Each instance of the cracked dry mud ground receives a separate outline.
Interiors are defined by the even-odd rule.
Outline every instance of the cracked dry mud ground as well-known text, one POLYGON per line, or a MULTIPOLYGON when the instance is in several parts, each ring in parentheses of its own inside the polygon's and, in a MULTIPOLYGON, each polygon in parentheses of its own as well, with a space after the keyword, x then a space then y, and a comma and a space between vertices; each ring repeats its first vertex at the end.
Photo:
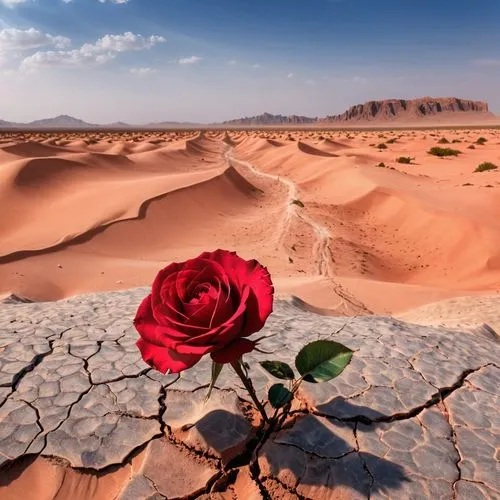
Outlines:
POLYGON ((43 474, 46 498, 117 498, 121 499, 228 498, 254 499, 317 498, 485 499, 500 498, 499 343, 465 332, 413 325, 382 317, 325 317, 303 311, 291 303, 280 300, 261 335, 271 335, 260 346, 275 355, 255 352, 247 356, 253 381, 262 399, 272 380, 255 361, 276 358, 293 364, 293 357, 305 343, 320 338, 333 338, 356 351, 351 363, 339 378, 324 384, 305 384, 283 428, 269 433, 262 428, 245 392, 226 367, 208 404, 202 403, 210 374, 210 361, 205 359, 178 379, 157 373, 144 364, 135 346, 136 334, 131 321, 147 288, 121 292, 87 295, 56 303, 0 304, 0 498, 40 498, 39 492, 20 489, 20 484, 35 484, 43 474))

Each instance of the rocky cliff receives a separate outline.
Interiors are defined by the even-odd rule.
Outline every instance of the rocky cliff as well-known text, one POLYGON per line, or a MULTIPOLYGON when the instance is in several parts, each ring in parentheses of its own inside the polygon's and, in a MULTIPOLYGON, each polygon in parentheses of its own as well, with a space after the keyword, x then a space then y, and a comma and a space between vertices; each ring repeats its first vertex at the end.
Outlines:
POLYGON ((480 118, 493 116, 488 109, 488 103, 481 101, 476 101, 454 98, 436 98, 426 97, 412 100, 395 99, 376 101, 371 101, 350 107, 346 112, 338 115, 328 116, 322 121, 327 122, 372 121, 384 121, 388 120, 409 121, 415 121, 422 118, 431 117, 439 118, 444 117, 449 118, 476 115, 480 118))
POLYGON ((318 119, 304 116, 292 115, 291 116, 275 115, 268 113, 263 113, 263 114, 256 116, 237 119, 223 122, 223 124, 228 125, 257 126, 280 125, 294 125, 309 124, 317 122, 318 119))

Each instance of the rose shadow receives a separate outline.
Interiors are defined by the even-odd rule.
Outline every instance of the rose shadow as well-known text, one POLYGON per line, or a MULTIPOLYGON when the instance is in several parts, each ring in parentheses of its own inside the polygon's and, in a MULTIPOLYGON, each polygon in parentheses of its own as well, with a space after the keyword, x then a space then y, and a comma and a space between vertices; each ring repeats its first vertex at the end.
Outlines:
MULTIPOLYGON (((339 488, 353 490, 368 497, 374 493, 396 490, 404 483, 410 481, 401 466, 378 456, 358 450, 357 445, 352 447, 356 424, 329 418, 340 429, 340 433, 335 433, 321 423, 320 419, 310 414, 298 416, 292 426, 286 427, 270 436, 259 449, 257 457, 254 451, 259 441, 258 437, 248 440, 240 449, 239 453, 235 455, 237 436, 235 429, 243 429, 249 425, 247 420, 224 410, 215 410, 202 417, 194 426, 208 447, 223 456, 229 452, 233 457, 228 464, 229 467, 255 463, 254 472, 262 477, 271 477, 294 489, 298 487, 313 491, 318 498, 327 493, 327 489, 339 488), (310 420, 307 431, 301 434, 293 431, 299 428, 304 419, 310 420), (345 432, 354 434, 349 443, 341 436, 345 432)), ((369 431, 365 425, 363 432, 375 432, 373 428, 369 431)))

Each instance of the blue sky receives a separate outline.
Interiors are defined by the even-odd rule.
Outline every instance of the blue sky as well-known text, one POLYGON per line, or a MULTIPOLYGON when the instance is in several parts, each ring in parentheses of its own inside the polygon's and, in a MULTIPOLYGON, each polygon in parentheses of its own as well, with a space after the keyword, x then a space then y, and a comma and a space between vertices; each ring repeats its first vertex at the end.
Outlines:
POLYGON ((165 120, 211 122, 265 112, 321 116, 341 112, 349 106, 366 100, 396 97, 451 96, 488 100, 491 110, 500 114, 500 0, 497 0, 179 0, 0 0, 0 119, 24 121, 60 114, 69 114, 94 122, 103 123, 121 120, 136 123, 165 120))

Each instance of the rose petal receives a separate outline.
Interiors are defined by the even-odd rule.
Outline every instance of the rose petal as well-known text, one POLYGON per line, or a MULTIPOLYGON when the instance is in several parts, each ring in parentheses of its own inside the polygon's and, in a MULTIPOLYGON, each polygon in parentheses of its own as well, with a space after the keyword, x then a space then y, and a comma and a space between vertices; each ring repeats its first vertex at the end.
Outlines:
POLYGON ((184 341, 189 338, 189 335, 163 324, 159 324, 153 316, 151 304, 151 295, 148 295, 141 303, 136 314, 134 321, 134 325, 139 334, 147 341, 152 344, 164 347, 169 347, 173 345, 175 341, 184 341))
POLYGON ((194 269, 198 271, 195 276, 189 276, 189 282, 187 286, 184 301, 187 302, 191 299, 196 288, 200 284, 204 283, 214 285, 215 287, 217 278, 227 284, 227 276, 225 275, 225 271, 221 265, 217 262, 198 258, 186 262, 186 266, 183 272, 179 274, 179 278, 183 278, 184 274, 188 269, 191 273, 194 269))
POLYGON ((247 303, 247 311, 243 335, 244 337, 261 330, 273 309, 273 299, 274 289, 270 275, 267 269, 260 264, 255 260, 246 261, 238 256, 235 252, 231 252, 220 249, 210 253, 206 252, 200 256, 204 259, 211 259, 221 264, 228 276, 231 282, 241 291, 245 285, 250 286, 250 291, 247 303))
POLYGON ((204 295, 202 301, 209 300, 208 304, 185 304, 184 309, 189 314, 189 318, 185 321, 186 325, 195 325, 204 326, 208 329, 216 328, 230 319, 234 313, 232 302, 227 300, 227 295, 221 282, 217 277, 217 289, 211 285, 210 292, 204 295))
MULTIPOLYGON (((210 344, 215 348, 219 348, 230 343, 235 339, 241 336, 242 328, 244 320, 246 307, 245 303, 243 300, 239 307, 229 319, 224 323, 216 328, 208 330, 206 333, 191 337, 187 340, 183 340, 174 344, 173 348, 182 350, 180 352, 188 352, 191 346, 201 346, 210 344)), ((245 298, 247 297, 248 287, 247 290, 243 292, 245 298)))
POLYGON ((161 348, 155 345, 150 344, 142 339, 139 339, 136 344, 140 351, 144 361, 149 365, 161 372, 166 373, 169 369, 171 373, 179 373, 195 365, 202 357, 197 355, 180 354, 167 348, 161 348))
POLYGON ((181 322, 186 319, 186 318, 182 310, 182 303, 179 299, 175 288, 176 278, 179 272, 175 272, 167 277, 161 286, 159 295, 154 295, 152 292, 152 302, 153 314, 158 323, 168 325, 170 320, 180 321, 181 322))
POLYGON ((182 268, 183 263, 176 263, 174 262, 159 271, 152 285, 152 290, 153 302, 154 304, 161 303, 161 295, 162 286, 169 276, 179 272, 182 268))
POLYGON ((222 280, 223 284, 227 287, 229 286, 229 282, 224 267, 218 262, 214 260, 210 259, 204 259, 203 256, 206 252, 196 258, 190 260, 185 263, 185 269, 203 269, 204 271, 208 271, 209 274, 200 274, 197 280, 199 282, 205 281, 210 282, 214 276, 218 276, 222 280))
POLYGON ((191 286, 196 286, 200 282, 198 278, 201 274, 201 270, 197 268, 190 268, 186 267, 187 263, 186 261, 182 270, 177 274, 176 281, 176 287, 177 295, 180 301, 184 303, 189 300, 189 290, 191 286))
POLYGON ((218 346, 213 344, 207 343, 202 344, 204 345, 195 345, 181 342, 173 346, 172 350, 181 355, 184 354, 192 354, 202 356, 215 350, 218 346))
POLYGON ((219 350, 215 351, 211 353, 211 357, 215 363, 230 363, 239 359, 244 354, 251 352, 255 348, 255 343, 248 339, 241 338, 236 340, 227 346, 219 350))

